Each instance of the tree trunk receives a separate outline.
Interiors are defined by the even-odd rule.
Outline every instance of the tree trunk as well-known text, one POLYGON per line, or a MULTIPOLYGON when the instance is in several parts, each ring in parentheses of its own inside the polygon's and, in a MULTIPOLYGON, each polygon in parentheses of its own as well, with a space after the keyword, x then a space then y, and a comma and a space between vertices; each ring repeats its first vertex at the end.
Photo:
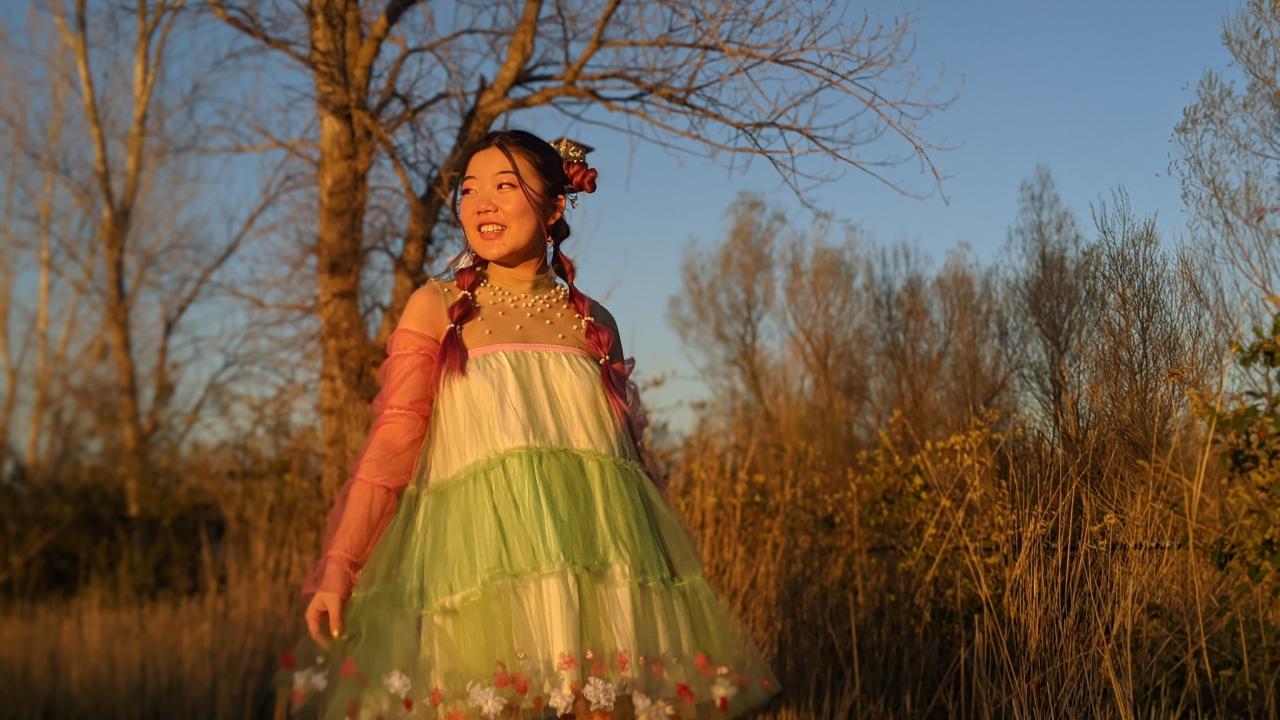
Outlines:
POLYGON ((320 397, 321 432, 324 457, 321 492, 326 499, 332 499, 347 476, 365 435, 369 419, 369 402, 374 393, 372 373, 373 349, 359 308, 360 278, 363 265, 363 224, 368 187, 368 177, 375 148, 372 134, 362 126, 356 114, 367 106, 367 86, 350 85, 354 78, 349 62, 362 38, 351 36, 350 28, 359 26, 350 6, 342 3, 315 7, 311 23, 311 56, 317 67, 326 70, 314 73, 320 129, 320 158, 317 177, 319 200, 316 243, 317 294, 322 354, 320 397))
POLYGON ((410 295, 425 282, 427 275, 425 268, 433 238, 433 231, 437 221, 440 202, 425 202, 421 197, 409 197, 410 217, 403 248, 394 274, 390 301, 387 312, 383 316, 377 339, 379 344, 383 344, 397 324, 410 295))
POLYGON ((51 84, 51 109, 46 138, 47 156, 42 159, 42 183, 40 200, 37 210, 40 246, 38 298, 37 302, 35 339, 37 356, 33 400, 26 447, 26 461, 30 467, 38 464, 40 440, 44 422, 44 415, 51 378, 48 354, 48 324, 52 267, 52 244, 56 173, 55 148, 61 147, 62 107, 62 84, 56 81, 51 84))
POLYGON ((137 398, 136 369, 131 347, 129 301, 125 286, 125 248, 128 220, 109 206, 104 209, 100 232, 106 252, 107 290, 106 325, 116 376, 117 409, 119 413, 121 466, 125 487, 127 517, 135 519, 140 515, 140 488, 142 475, 147 465, 145 441, 141 427, 137 398))
POLYGON ((370 345, 358 304, 362 260, 363 218, 367 188, 367 166, 362 162, 351 124, 321 109, 321 159, 319 171, 319 212, 316 243, 318 304, 321 329, 322 363, 320 401, 324 453, 323 492, 330 499, 346 478, 349 464, 357 451, 369 417, 367 408, 370 396, 370 345))

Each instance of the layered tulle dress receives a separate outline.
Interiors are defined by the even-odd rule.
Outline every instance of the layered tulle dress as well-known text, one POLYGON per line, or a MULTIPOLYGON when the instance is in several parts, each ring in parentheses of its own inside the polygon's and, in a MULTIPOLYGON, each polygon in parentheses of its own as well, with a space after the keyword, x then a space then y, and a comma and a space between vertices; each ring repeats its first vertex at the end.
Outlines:
MULTIPOLYGON (((323 651, 306 636, 282 655, 278 677, 294 717, 353 718, 441 718, 548 717, 585 709, 605 717, 734 717, 759 706, 780 690, 772 670, 704 577, 694 539, 654 482, 633 430, 605 396, 599 362, 585 347, 582 320, 564 303, 564 288, 546 273, 527 286, 490 276, 475 295, 480 314, 462 330, 469 353, 464 373, 435 380, 436 339, 402 326, 389 336, 368 439, 329 515, 324 552, 304 586, 304 594, 326 589, 345 596, 344 633, 323 651)), ((444 305, 458 297, 454 283, 432 280, 444 305)))

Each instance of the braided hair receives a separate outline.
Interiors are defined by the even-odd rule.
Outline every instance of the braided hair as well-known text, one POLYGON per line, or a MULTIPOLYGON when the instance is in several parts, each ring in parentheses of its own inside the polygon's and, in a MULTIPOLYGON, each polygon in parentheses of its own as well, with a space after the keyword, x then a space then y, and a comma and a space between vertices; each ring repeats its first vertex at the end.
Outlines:
MULTIPOLYGON (((468 147, 461 157, 463 168, 475 153, 490 148, 497 148, 506 156, 522 190, 532 206, 544 217, 548 217, 557 197, 570 193, 595 191, 597 171, 582 161, 566 161, 554 147, 534 134, 520 130, 491 131, 468 147), (536 192, 520 173, 515 157, 517 153, 532 167, 540 181, 541 192, 536 192)), ((553 250, 551 264, 555 272, 567 284, 569 303, 576 313, 582 317, 587 346, 599 362, 605 392, 614 411, 624 418, 627 412, 626 377, 620 363, 615 364, 610 357, 617 343, 613 331, 606 325, 597 323, 591 313, 591 299, 576 287, 574 263, 561 251, 561 245, 572 233, 562 213, 548 228, 553 250)), ((478 315, 473 294, 481 281, 481 270, 488 262, 482 261, 456 271, 454 281, 461 294, 448 308, 449 325, 440 346, 437 367, 441 376, 465 373, 467 354, 461 335, 462 326, 478 315)), ((459 198, 461 183, 456 182, 453 189, 453 207, 455 218, 461 226, 459 198)))

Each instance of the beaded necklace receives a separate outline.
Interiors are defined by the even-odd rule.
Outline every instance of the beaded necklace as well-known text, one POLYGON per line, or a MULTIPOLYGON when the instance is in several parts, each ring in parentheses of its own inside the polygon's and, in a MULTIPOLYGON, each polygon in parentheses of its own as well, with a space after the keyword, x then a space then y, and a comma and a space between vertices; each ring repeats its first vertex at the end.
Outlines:
MULTIPOLYGON (((516 330, 522 329, 524 322, 533 322, 540 318, 545 325, 553 324, 550 314, 554 312, 555 318, 562 318, 565 311, 570 311, 567 286, 553 281, 550 289, 521 291, 514 290, 492 281, 486 276, 481 279, 473 300, 477 308, 490 307, 494 308, 498 316, 505 316, 509 312, 518 320, 513 324, 516 330), (524 320, 519 319, 522 312, 524 320)), ((575 331, 585 329, 585 323, 582 315, 574 311, 575 322, 572 327, 575 331)), ((563 339, 564 333, 557 333, 557 337, 563 339)), ((492 330, 486 328, 485 334, 491 334, 492 330)), ((478 320, 484 321, 483 313, 478 320)))

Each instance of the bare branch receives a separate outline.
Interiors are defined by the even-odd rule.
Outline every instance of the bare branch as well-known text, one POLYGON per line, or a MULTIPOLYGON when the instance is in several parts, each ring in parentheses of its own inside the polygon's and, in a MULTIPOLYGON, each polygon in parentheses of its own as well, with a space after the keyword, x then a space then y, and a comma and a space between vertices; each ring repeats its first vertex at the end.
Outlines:
POLYGON ((293 43, 273 35, 263 27, 258 16, 244 8, 227 6, 224 0, 208 0, 218 18, 232 27, 259 42, 286 55, 305 68, 312 68, 312 64, 301 44, 293 43))

